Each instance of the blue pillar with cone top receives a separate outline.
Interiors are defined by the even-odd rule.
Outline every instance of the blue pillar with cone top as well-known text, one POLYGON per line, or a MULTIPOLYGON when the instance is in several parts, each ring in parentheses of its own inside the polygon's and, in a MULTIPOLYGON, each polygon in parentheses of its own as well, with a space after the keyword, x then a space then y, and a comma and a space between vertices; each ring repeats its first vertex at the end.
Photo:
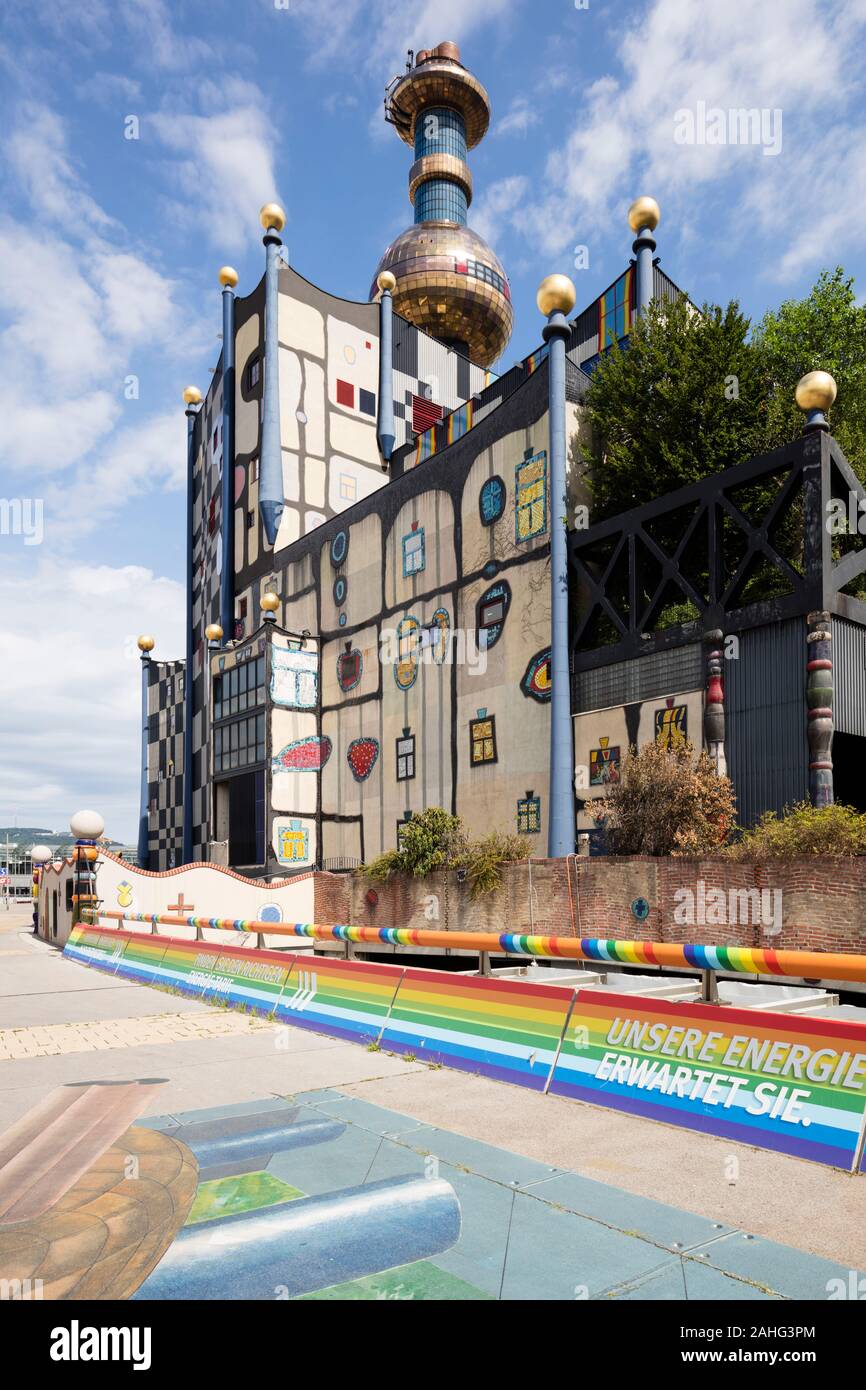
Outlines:
POLYGON ((184 687, 182 862, 191 863, 193 855, 192 735, 193 717, 193 672, 194 650, 193 607, 194 495, 194 440, 195 422, 202 397, 198 388, 189 386, 182 395, 186 404, 187 434, 187 544, 186 653, 184 687))
POLYGON ((539 309, 548 319, 542 335, 549 348, 549 466, 551 597, 551 705, 548 852, 549 857, 561 857, 575 853, 575 812, 573 790, 573 746, 570 690, 566 470, 566 343, 571 331, 566 316, 574 307, 576 296, 574 285, 566 275, 548 276, 539 288, 537 302, 539 309))
POLYGON ((390 271, 382 271, 377 278, 380 295, 379 391, 377 430, 377 438, 384 467, 389 464, 395 441, 394 404, 393 397, 393 307, 392 292, 396 285, 396 278, 390 271))
POLYGON ((261 438, 259 484, 259 508, 266 537, 271 546, 275 544, 284 507, 280 422, 279 380, 278 297, 279 248, 282 244, 278 234, 285 225, 285 214, 280 206, 271 202, 262 208, 260 218, 265 234, 263 241, 266 248, 264 344, 265 348, 263 408, 261 438))
POLYGON ((149 869, 149 797, 148 764, 149 729, 148 698, 150 663, 150 653, 156 643, 151 635, 140 635, 137 644, 141 654, 141 717, 142 721, 141 752, 140 801, 137 857, 139 868, 149 869))
POLYGON ((641 196, 634 201, 629 209, 628 218, 631 229, 637 234, 632 248, 636 257, 636 312, 639 317, 645 314, 653 297, 653 255, 657 244, 652 234, 660 221, 660 209, 656 200, 648 196, 641 196))
POLYGON ((231 266, 223 266, 218 273, 222 287, 223 350, 222 459, 221 498, 222 564, 220 580, 220 624, 228 642, 234 634, 234 451, 235 391, 235 299, 234 290, 238 280, 237 272, 231 266))

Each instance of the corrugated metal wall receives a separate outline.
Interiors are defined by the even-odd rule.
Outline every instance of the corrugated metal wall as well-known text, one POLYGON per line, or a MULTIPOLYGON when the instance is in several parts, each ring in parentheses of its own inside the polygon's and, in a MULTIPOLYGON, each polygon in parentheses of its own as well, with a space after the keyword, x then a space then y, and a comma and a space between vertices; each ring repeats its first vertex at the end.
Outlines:
POLYGON ((739 635, 739 658, 725 660, 726 748, 729 772, 737 794, 737 820, 740 825, 750 825, 768 808, 781 812, 785 805, 808 798, 808 746, 806 732, 806 623, 801 617, 746 631, 739 635))
POLYGON ((866 629, 848 620, 834 616, 832 620, 833 683, 834 691, 834 727, 839 732, 866 737, 866 629))

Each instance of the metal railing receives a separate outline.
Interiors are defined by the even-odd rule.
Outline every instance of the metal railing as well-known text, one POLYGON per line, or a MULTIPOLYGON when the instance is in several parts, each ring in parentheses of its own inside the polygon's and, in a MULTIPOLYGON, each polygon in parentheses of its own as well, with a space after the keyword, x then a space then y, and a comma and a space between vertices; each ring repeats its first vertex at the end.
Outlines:
POLYGON ((196 915, 178 916, 85 909, 81 912, 96 924, 103 918, 114 922, 149 925, 155 933, 158 926, 174 926, 272 936, 276 935, 361 945, 432 948, 469 951, 484 956, 498 954, 622 965, 694 970, 711 975, 718 973, 866 982, 866 955, 764 948, 748 946, 698 944, 531 935, 520 933, 484 933, 301 923, 278 923, 254 919, 215 918, 196 915))

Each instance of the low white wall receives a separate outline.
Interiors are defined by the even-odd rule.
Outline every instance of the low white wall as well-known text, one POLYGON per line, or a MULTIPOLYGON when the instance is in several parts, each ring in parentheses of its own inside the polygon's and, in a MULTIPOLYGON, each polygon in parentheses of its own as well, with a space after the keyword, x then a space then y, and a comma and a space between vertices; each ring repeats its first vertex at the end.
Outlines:
MULTIPOLYGON (((304 875, 275 885, 245 878, 220 865, 192 864, 162 873, 149 872, 101 851, 96 862, 98 896, 103 910, 143 913, 271 920, 282 923, 313 922, 314 907, 314 875, 304 875)), ((71 913, 66 911, 66 879, 74 874, 74 865, 68 860, 58 872, 50 867, 41 876, 39 903, 39 935, 58 946, 65 944, 71 925, 71 913), (50 894, 57 889, 57 932, 53 931, 53 901, 50 894)), ((303 947, 305 939, 265 933, 265 945, 303 947)), ((236 946, 247 940, 238 934, 205 929, 205 939, 224 942, 230 938, 236 946)), ((160 927, 162 935, 195 936, 194 928, 160 927)), ((130 923, 126 929, 148 931, 147 925, 130 923)), ((256 937, 251 936, 248 943, 255 945, 256 937)))

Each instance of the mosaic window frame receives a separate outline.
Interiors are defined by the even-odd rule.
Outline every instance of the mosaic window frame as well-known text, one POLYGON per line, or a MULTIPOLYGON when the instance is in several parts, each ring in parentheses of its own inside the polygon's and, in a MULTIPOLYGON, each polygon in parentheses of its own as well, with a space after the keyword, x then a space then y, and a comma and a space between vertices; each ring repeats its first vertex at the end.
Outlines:
POLYGON ((470 757, 470 765, 474 767, 498 763, 495 716, 485 713, 469 721, 470 757))
POLYGON ((341 567, 345 562, 347 555, 349 543, 349 535, 347 530, 340 530, 332 539, 330 543, 330 557, 332 566, 336 569, 341 567))
POLYGON ((351 647, 350 643, 346 643, 348 649, 338 655, 336 664, 338 685, 342 693, 347 693, 359 686, 363 673, 363 656, 359 649, 351 647))
POLYGON ((279 847, 277 856, 280 863, 288 864, 306 862, 309 857, 309 830, 296 820, 287 825, 278 828, 278 839, 279 847), (290 844, 292 853, 285 852, 290 844))
POLYGON ((548 526, 548 493, 547 452, 543 450, 515 466, 515 541, 521 544, 545 534, 548 526))
POLYGON ((507 495, 506 485, 502 477, 498 474, 490 477, 483 484, 479 493, 479 512, 482 525, 491 526, 501 519, 506 507, 507 495))
POLYGON ((519 798, 517 802, 517 834, 536 834, 541 832, 541 800, 539 796, 528 796, 524 798, 519 798))
POLYGON ((411 578, 425 570, 426 566, 426 556, 425 531, 424 527, 419 526, 402 537, 402 552, 403 578, 411 578))

